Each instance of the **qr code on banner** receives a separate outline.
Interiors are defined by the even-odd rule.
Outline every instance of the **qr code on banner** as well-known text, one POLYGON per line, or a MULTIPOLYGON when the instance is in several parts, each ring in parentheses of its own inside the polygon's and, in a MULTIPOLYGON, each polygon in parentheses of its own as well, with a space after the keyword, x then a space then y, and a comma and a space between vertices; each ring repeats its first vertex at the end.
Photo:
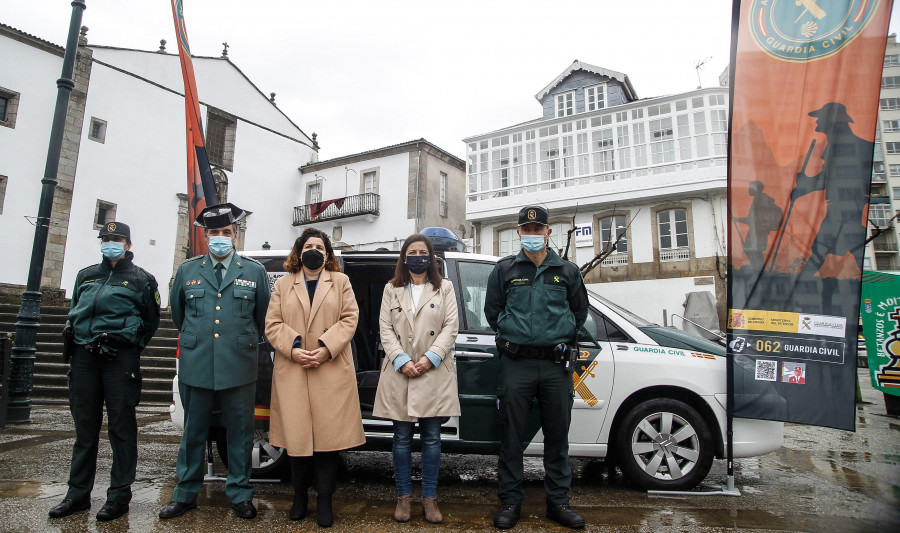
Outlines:
POLYGON ((778 367, 777 361, 765 360, 756 360, 756 369, 755 380, 776 381, 776 375, 778 367))

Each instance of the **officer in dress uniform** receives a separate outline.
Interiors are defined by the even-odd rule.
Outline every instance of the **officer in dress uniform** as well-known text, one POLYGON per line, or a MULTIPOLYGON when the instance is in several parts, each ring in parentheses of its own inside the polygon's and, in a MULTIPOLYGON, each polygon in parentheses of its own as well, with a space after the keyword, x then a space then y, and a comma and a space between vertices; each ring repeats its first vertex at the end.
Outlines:
POLYGON ((571 469, 568 456, 568 436, 573 400, 573 383, 567 345, 575 345, 577 329, 585 323, 588 310, 587 294, 579 269, 548 247, 550 231, 548 211, 538 206, 527 206, 519 212, 517 229, 523 248, 517 255, 505 257, 497 263, 488 280, 484 311, 491 328, 497 332, 497 345, 500 356, 500 379, 497 393, 502 435, 498 467, 500 506, 494 518, 495 528, 506 529, 514 527, 521 515, 524 445, 526 438, 525 430, 533 400, 537 397, 544 442, 545 487, 548 518, 573 529, 584 528, 584 519, 570 508, 568 493, 571 483, 571 469))
POLYGON ((74 421, 75 435, 67 493, 63 501, 49 511, 49 517, 58 518, 91 508, 90 497, 94 482, 104 401, 108 419, 108 435, 113 454, 107 500, 96 516, 98 521, 113 520, 128 512, 137 465, 137 424, 135 411, 141 391, 140 353, 158 329, 160 318, 160 299, 155 278, 133 263, 129 226, 120 222, 108 222, 100 231, 102 262, 81 270, 76 277, 66 331, 65 356, 70 362, 69 385, 70 410, 74 421))
POLYGON ((239 255, 234 251, 235 223, 246 216, 244 211, 229 203, 206 207, 194 223, 204 228, 210 253, 189 259, 179 266, 172 286, 170 302, 173 320, 180 331, 179 390, 184 410, 184 429, 177 460, 178 483, 174 489, 171 502, 160 511, 159 517, 165 519, 177 517, 196 507, 196 499, 204 479, 206 442, 215 398, 219 397, 228 440, 228 473, 225 490, 237 517, 252 519, 257 513, 252 501, 254 489, 250 484, 251 458, 254 430, 255 390, 257 375, 257 347, 263 328, 270 295, 269 283, 264 267, 255 260, 239 255))

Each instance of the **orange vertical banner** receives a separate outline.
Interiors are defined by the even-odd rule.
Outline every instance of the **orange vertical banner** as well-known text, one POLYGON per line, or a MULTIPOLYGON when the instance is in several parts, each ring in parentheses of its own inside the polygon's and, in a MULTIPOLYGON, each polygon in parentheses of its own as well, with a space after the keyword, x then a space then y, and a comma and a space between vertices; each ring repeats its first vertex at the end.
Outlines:
POLYGON ((198 95, 183 12, 183 0, 172 0, 173 16, 178 40, 181 68, 183 75, 185 91, 186 135, 187 147, 187 182, 189 230, 189 256, 199 255, 208 252, 202 228, 192 223, 203 209, 209 206, 219 204, 204 141, 198 95))
POLYGON ((856 344, 858 330, 860 281, 864 251, 880 84, 892 0, 739 0, 735 2, 738 22, 732 47, 729 164, 729 212, 728 343, 734 363, 734 417, 778 420, 854 430, 855 426, 856 344))

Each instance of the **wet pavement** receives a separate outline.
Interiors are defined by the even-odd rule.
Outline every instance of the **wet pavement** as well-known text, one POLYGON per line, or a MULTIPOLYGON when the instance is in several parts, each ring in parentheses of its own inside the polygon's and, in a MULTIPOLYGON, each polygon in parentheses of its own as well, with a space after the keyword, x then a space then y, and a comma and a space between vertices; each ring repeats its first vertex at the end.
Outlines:
MULTIPOLYGON (((869 386, 867 371, 859 372, 865 403, 858 406, 857 433, 786 424, 784 447, 764 457, 735 460, 736 484, 742 496, 704 496, 699 493, 725 481, 725 462, 717 459, 708 479, 695 496, 679 497, 651 496, 626 482, 617 471, 597 461, 573 460, 575 479, 571 494, 572 504, 586 519, 588 531, 621 532, 820 531, 863 532, 900 530, 900 419, 886 415, 882 395, 869 386)), ((98 471, 91 510, 60 519, 49 519, 46 512, 64 497, 73 438, 72 423, 66 405, 34 405, 30 425, 10 425, 0 432, 0 532, 77 532, 316 531, 314 495, 310 498, 310 513, 304 521, 292 522, 286 517, 293 498, 289 484, 258 483, 254 501, 260 513, 254 521, 241 520, 232 513, 221 482, 206 482, 198 500, 198 509, 173 520, 158 520, 157 511, 169 501, 175 483, 174 466, 181 431, 169 421, 167 405, 139 407, 139 462, 130 514, 109 523, 96 522, 95 515, 105 500, 111 454, 105 432, 101 437, 98 471)), ((376 452, 345 452, 335 500, 335 532, 456 531, 493 531, 491 519, 496 507, 496 457, 444 454, 438 499, 444 516, 444 525, 426 524, 416 506, 412 522, 397 525, 391 518, 395 501, 390 453, 376 452)), ((529 458, 526 465, 526 498, 517 532, 567 530, 544 518, 541 459, 529 458)), ((216 473, 225 472, 225 467, 216 462, 216 473)), ((420 487, 414 483, 414 503, 420 487)), ((414 462, 414 477, 419 473, 418 464, 414 462)))

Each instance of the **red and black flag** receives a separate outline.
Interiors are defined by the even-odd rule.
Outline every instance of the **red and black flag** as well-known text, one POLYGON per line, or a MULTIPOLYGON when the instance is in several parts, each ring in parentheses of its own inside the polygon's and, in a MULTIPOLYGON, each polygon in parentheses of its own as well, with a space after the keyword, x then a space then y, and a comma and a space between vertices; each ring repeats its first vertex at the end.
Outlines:
POLYGON ((785 421, 854 430, 855 424, 856 355, 862 266, 867 230, 867 220, 880 85, 892 0, 735 0, 731 71, 731 118, 729 151, 729 203, 728 350, 734 366, 734 417, 785 421))
POLYGON ((188 218, 189 230, 189 256, 199 255, 208 252, 203 234, 203 229, 192 223, 205 208, 219 203, 205 146, 203 133, 198 95, 184 17, 182 0, 172 0, 173 16, 178 39, 181 68, 183 75, 185 91, 186 134, 187 148, 187 173, 188 185, 187 190, 189 206, 188 218))

